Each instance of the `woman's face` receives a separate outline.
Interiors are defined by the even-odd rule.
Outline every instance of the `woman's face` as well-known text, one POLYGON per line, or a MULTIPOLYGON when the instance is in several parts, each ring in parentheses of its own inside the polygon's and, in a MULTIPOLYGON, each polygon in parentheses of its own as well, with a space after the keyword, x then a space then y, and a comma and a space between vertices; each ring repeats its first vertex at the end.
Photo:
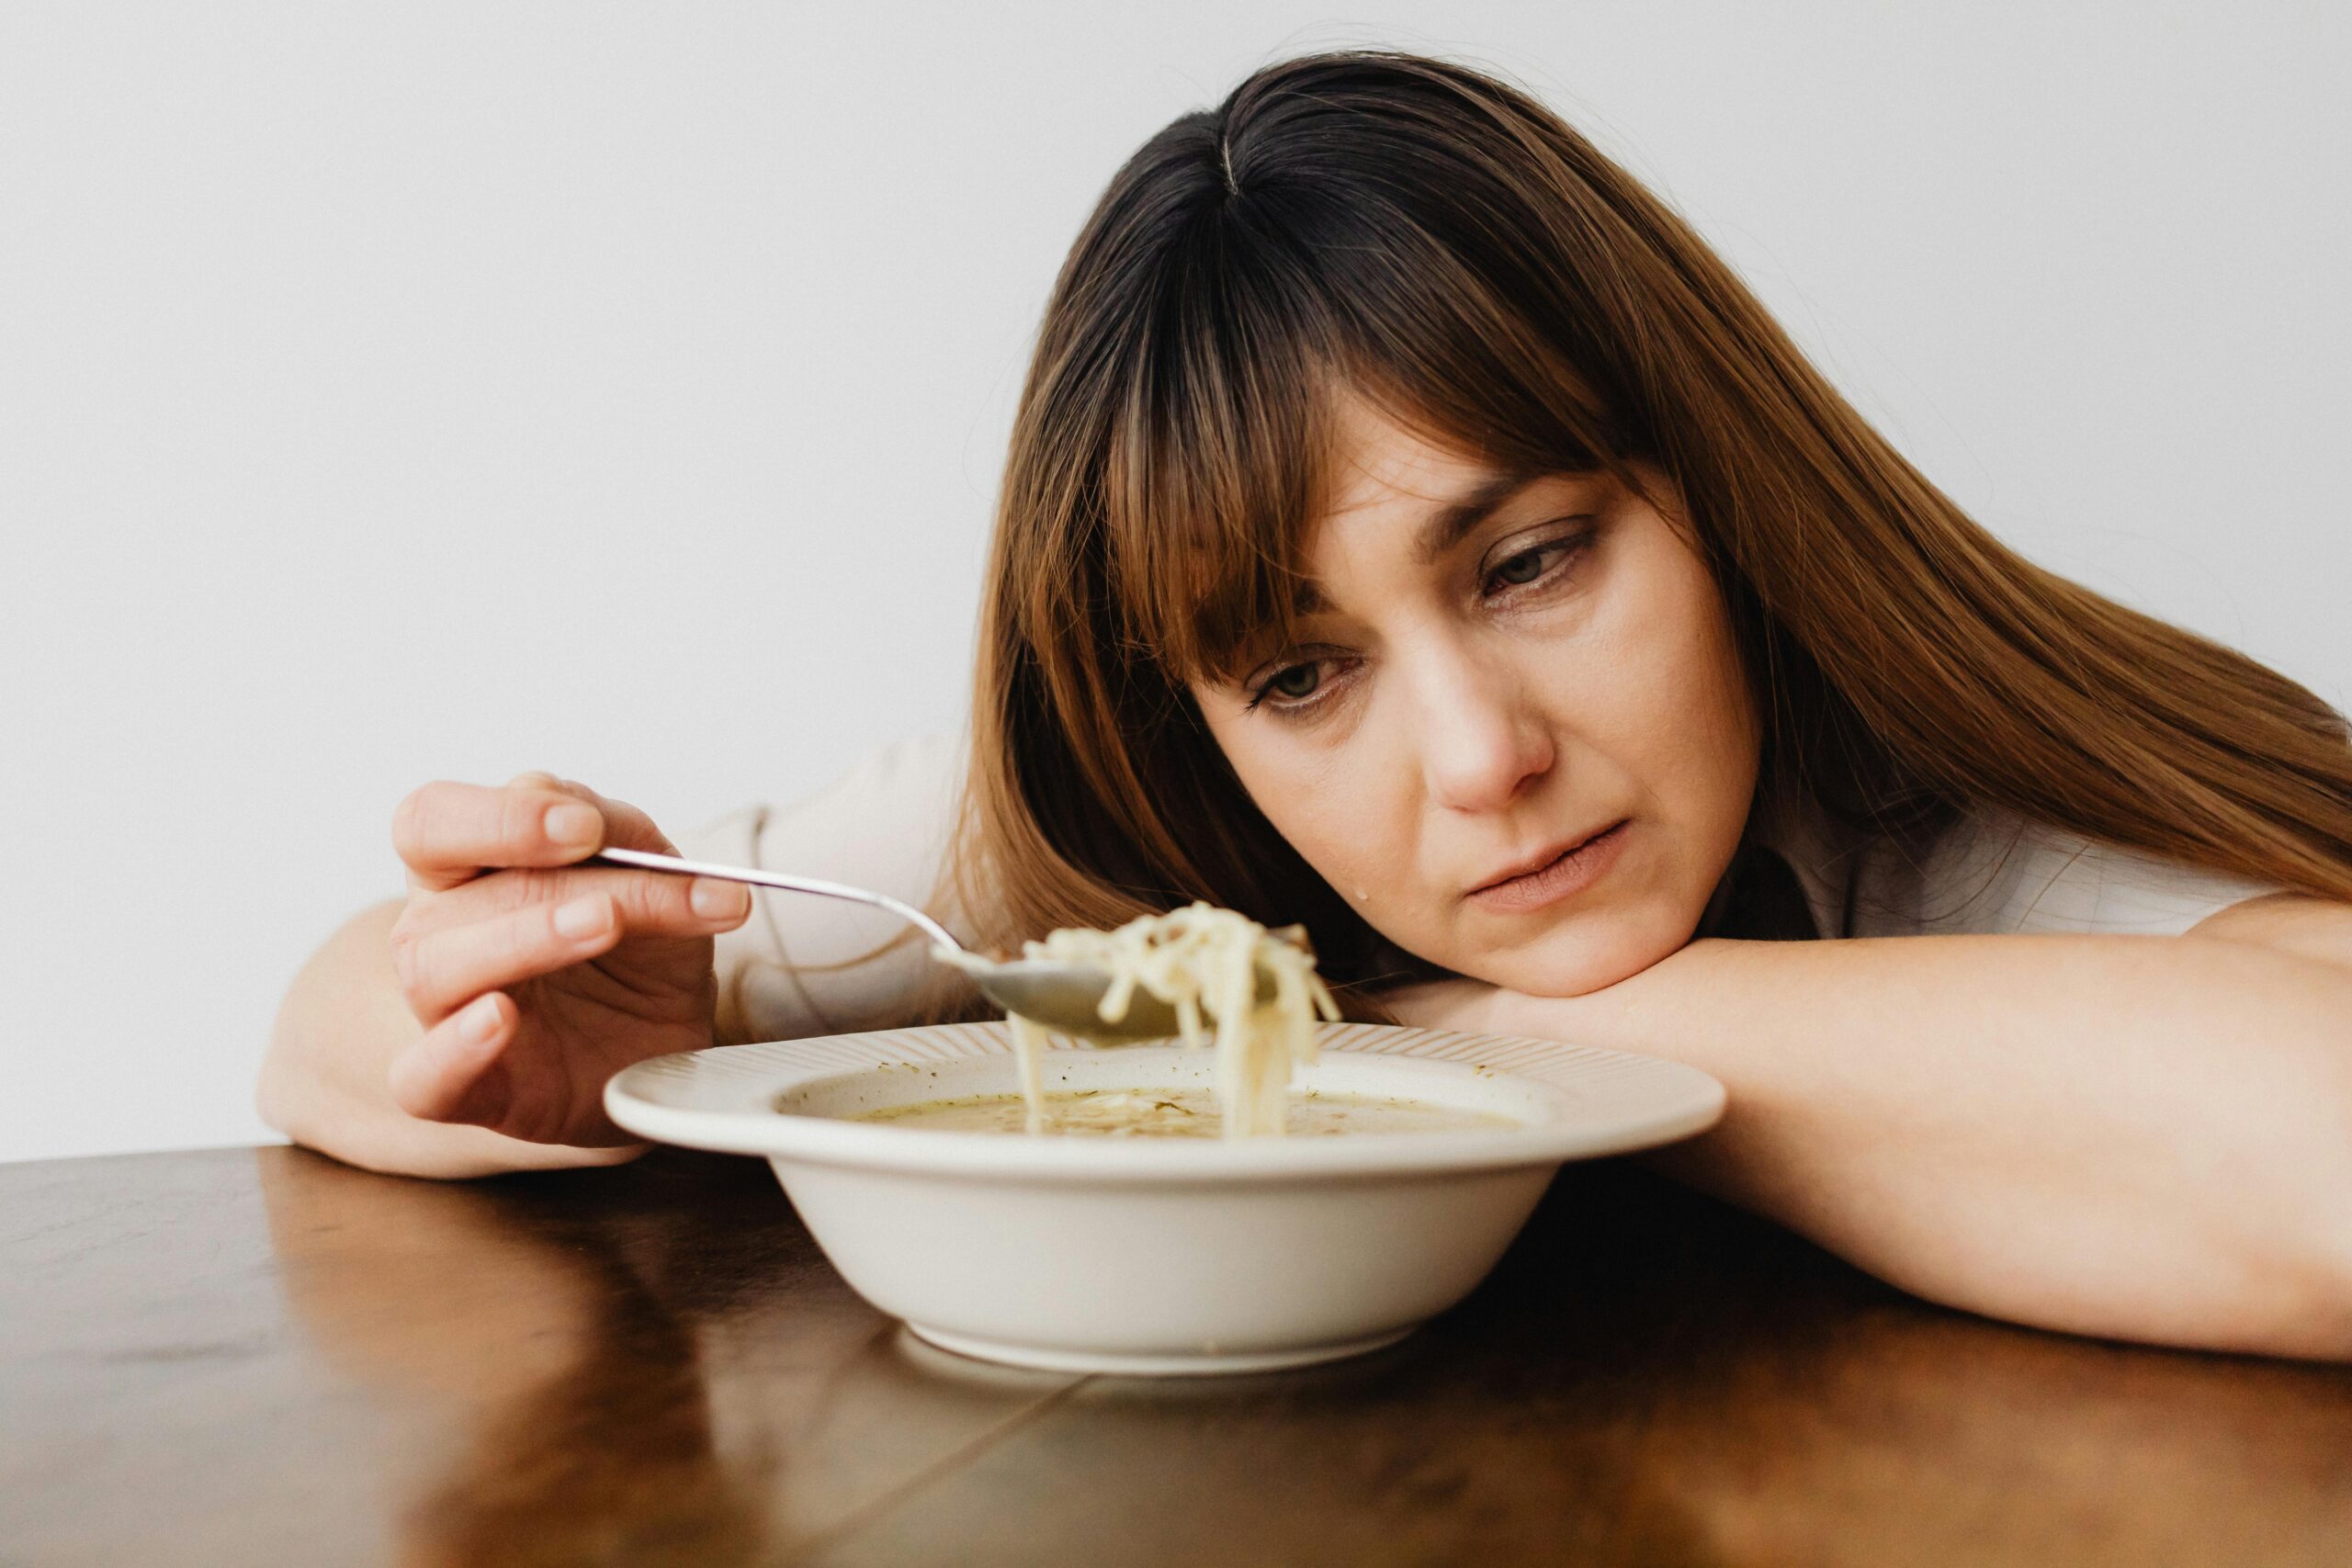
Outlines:
MULTIPOLYGON (((1527 993, 1577 995, 1636 974, 1688 942, 1742 835, 1758 766, 1759 731, 1719 592, 1679 526, 1606 475, 1502 476, 1353 404, 1333 508, 1310 530, 1307 557, 1319 598, 1292 647, 1271 652, 1237 683, 1193 687, 1211 730, 1255 802, 1287 840, 1388 940, 1440 966, 1527 993)), ((1638 468, 1645 488, 1678 505, 1661 473, 1638 468)))

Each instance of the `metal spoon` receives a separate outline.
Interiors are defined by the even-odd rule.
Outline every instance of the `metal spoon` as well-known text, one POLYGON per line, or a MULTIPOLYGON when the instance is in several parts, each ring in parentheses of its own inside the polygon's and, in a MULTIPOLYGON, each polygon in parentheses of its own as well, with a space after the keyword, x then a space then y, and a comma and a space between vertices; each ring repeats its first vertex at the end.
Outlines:
MULTIPOLYGON (((702 876, 845 900, 879 908, 914 925, 934 942, 964 956, 955 966, 969 975, 980 990, 1001 1006, 1051 1030, 1109 1045, 1170 1037, 1179 1032, 1174 1008, 1139 987, 1132 994, 1125 1015, 1117 1022, 1103 1021, 1098 1010, 1112 976, 1091 965, 1025 960, 997 962, 968 953, 951 932, 922 910, 878 892, 819 879, 686 860, 648 852, 607 847, 589 860, 673 874, 702 876)), ((1261 996, 1270 994, 1269 977, 1261 971, 1261 996)))

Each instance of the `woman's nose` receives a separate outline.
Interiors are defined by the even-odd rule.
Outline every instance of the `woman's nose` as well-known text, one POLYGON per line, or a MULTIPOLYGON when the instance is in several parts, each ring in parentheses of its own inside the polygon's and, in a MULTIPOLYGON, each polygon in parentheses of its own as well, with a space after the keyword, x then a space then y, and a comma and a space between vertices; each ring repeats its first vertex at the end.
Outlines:
POLYGON ((1421 764, 1428 794, 1440 806, 1465 812, 1493 811, 1510 806, 1529 784, 1552 768, 1555 752, 1547 728, 1524 703, 1519 682, 1507 669, 1459 654, 1437 661, 1420 683, 1412 720, 1419 736, 1421 764))

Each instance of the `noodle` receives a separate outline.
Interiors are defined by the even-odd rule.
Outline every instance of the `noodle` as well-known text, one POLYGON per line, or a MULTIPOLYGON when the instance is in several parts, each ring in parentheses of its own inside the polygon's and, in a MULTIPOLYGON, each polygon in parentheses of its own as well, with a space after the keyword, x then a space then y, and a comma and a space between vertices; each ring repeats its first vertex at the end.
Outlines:
POLYGON ((1041 1054, 1046 1043, 1046 1032, 1027 1018, 1013 1014, 1009 1019, 1019 1071, 1021 1091, 1026 1109, 1026 1132, 1034 1135, 1044 1133, 1044 1094, 1041 1078, 1041 1054))
MULTIPOLYGON (((1316 1017, 1335 1021, 1340 1016, 1296 927, 1276 934, 1237 912, 1197 902, 1159 915, 1139 917, 1110 931, 1068 927, 1024 944, 1024 959, 1086 964, 1105 971, 1112 978, 1097 1010, 1107 1023, 1124 1020, 1138 987, 1173 1009, 1183 1044, 1195 1050, 1212 1043, 1204 1024, 1214 1028, 1214 1083, 1226 1136, 1283 1134, 1287 1090, 1293 1069, 1317 1059, 1316 1017), (1272 980, 1272 995, 1261 1003, 1256 996, 1261 971, 1272 980)), ((1014 1015, 1010 1019, 1030 1133, 1044 1130, 1039 1056, 1046 1032, 1032 1021, 1014 1015)))

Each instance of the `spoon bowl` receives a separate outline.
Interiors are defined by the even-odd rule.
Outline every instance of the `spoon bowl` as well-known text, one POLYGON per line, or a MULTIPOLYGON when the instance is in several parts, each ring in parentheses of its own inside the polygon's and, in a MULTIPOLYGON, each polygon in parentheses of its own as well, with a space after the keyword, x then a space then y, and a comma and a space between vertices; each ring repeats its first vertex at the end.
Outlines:
POLYGON ((1128 1043, 1172 1037, 1180 1032, 1175 1008, 1138 986, 1131 992, 1125 1016, 1114 1022, 1102 1018, 1098 1008, 1113 979, 1106 972, 1090 965, 1039 960, 1016 960, 999 963, 959 959, 956 965, 971 975, 981 991, 1004 1009, 1053 1030, 1090 1039, 1098 1043, 1128 1043))

